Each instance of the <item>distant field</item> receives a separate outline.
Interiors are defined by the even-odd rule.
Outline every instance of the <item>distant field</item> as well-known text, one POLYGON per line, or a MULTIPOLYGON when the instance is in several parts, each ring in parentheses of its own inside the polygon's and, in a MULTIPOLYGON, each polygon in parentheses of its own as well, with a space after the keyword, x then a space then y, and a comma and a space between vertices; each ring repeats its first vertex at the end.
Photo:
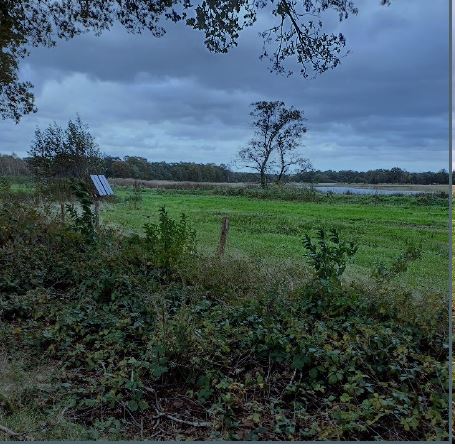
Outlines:
POLYGON ((103 205, 102 221, 140 232, 144 223, 157 219, 159 207, 165 206, 173 217, 185 212, 197 232, 200 251, 214 253, 218 242, 220 222, 224 215, 230 218, 230 229, 227 252, 234 256, 245 256, 259 258, 268 262, 287 260, 302 262, 304 251, 301 241, 304 232, 313 232, 320 226, 330 227, 334 226, 341 230, 343 235, 360 242, 360 249, 346 275, 353 277, 365 277, 375 263, 382 261, 386 263, 398 256, 408 243, 422 244, 424 254, 422 259, 414 263, 402 279, 409 285, 420 290, 430 290, 447 291, 448 281, 448 207, 439 205, 415 205, 408 197, 382 203, 354 202, 341 199, 333 203, 321 203, 249 198, 240 196, 224 196, 206 192, 185 192, 173 190, 144 190, 141 202, 137 209, 127 199, 132 190, 124 187, 117 187, 117 203, 103 205))

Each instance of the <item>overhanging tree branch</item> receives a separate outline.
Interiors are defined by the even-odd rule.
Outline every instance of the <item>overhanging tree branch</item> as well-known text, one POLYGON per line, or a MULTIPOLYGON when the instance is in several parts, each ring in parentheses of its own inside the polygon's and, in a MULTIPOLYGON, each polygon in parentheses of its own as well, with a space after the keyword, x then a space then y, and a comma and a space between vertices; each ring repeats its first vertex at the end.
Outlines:
MULTIPOLYGON (((322 13, 331 10, 337 12, 341 21, 358 12, 353 0, 282 0, 274 7, 273 0, 200 0, 193 4, 188 0, 32 0, 0 0, 0 116, 4 119, 12 119, 18 122, 22 116, 36 111, 31 83, 18 80, 19 60, 27 56, 29 47, 38 46, 52 47, 60 39, 70 39, 83 33, 92 32, 99 35, 117 23, 124 27, 129 33, 140 33, 146 30, 156 37, 165 35, 164 21, 168 20, 175 22, 183 21, 186 25, 205 34, 204 44, 211 52, 224 53, 236 45, 241 31, 256 22, 258 12, 271 6, 269 13, 280 23, 260 34, 264 41, 264 49, 260 57, 270 59, 272 72, 292 74, 292 70, 285 62, 295 60, 300 67, 300 73, 305 77, 312 73, 322 73, 338 65, 345 43, 344 36, 323 33, 322 13)), ((391 0, 376 0, 386 6, 391 0)))

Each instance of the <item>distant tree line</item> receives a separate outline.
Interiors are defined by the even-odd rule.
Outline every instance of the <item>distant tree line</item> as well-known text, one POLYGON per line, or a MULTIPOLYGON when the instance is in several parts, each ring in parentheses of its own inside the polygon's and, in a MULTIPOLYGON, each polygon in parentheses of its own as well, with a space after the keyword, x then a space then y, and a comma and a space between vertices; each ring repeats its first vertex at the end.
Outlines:
MULTIPOLYGON (((104 160, 105 173, 108 177, 129 178, 148 180, 192 181, 197 182, 226 182, 239 181, 233 178, 235 174, 225 165, 208 164, 185 162, 174 163, 160 162, 149 162, 146 158, 140 157, 127 156, 123 158, 107 156, 104 160)), ((258 177, 253 175, 254 179, 258 177)))
POLYGON ((379 169, 364 171, 342 170, 338 171, 330 170, 324 171, 316 170, 300 173, 292 177, 292 181, 299 182, 330 183, 328 182, 351 183, 358 183, 377 184, 386 183, 409 184, 420 184, 424 185, 435 184, 449 184, 449 174, 447 170, 441 170, 437 172, 428 171, 424 172, 409 172, 397 167, 390 169, 379 169))
POLYGON ((15 154, 9 155, 4 155, 0 154, 0 176, 20 176, 29 175, 30 173, 29 167, 26 160, 22 159, 15 154))
MULTIPOLYGON (((151 162, 142 157, 127 156, 123 158, 106 156, 100 160, 100 172, 110 177, 155 180, 206 182, 259 182, 259 175, 255 173, 234 171, 224 164, 180 162, 176 163, 160 162, 151 162)), ((362 171, 344 170, 339 171, 329 170, 324 171, 315 170, 288 176, 288 182, 312 182, 317 183, 334 182, 379 184, 384 183, 423 184, 448 184, 449 180, 448 171, 444 170, 437 172, 428 171, 415 173, 397 168, 362 171)), ((14 155, 0 155, 0 176, 21 176, 30 174, 30 158, 24 159, 14 155)))

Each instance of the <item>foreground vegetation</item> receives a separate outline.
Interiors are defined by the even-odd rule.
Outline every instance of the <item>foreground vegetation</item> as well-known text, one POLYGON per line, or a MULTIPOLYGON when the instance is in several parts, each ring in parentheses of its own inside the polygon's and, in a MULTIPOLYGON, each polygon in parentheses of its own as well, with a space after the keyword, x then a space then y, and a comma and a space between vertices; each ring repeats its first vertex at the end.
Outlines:
MULTIPOLYGON (((185 440, 442 440, 448 438, 447 299, 444 292, 424 290, 417 291, 393 281, 423 256, 427 248, 410 247, 370 272, 369 279, 350 279, 342 271, 361 252, 365 240, 356 237, 359 246, 349 243, 350 228, 319 234, 308 225, 295 230, 293 258, 268 260, 228 255, 224 259, 202 251, 196 240, 207 231, 194 216, 208 214, 211 197, 179 194, 166 196, 170 214, 164 210, 145 220, 140 232, 104 227, 96 230, 88 196, 76 191, 80 205, 70 209, 65 224, 53 217, 54 205, 34 201, 31 195, 7 194, 0 203, 0 345, 4 347, 0 361, 0 437, 6 440, 90 439, 185 440), (174 218, 176 203, 169 199, 200 206, 187 218, 174 218)), ((293 211, 292 204, 281 204, 281 213, 293 211)), ((277 219, 266 222, 269 230, 278 225, 277 219)), ((113 204, 110 213, 120 210, 123 202, 113 204)), ((225 197, 227 206, 240 199, 225 197)), ((254 207, 247 198, 242 207, 254 207)), ((152 195, 153 210, 160 209, 152 195)), ((407 217, 417 219, 409 208, 407 217)), ((233 229, 230 244, 236 242, 233 229)), ((380 220, 380 212, 371 221, 380 220)))

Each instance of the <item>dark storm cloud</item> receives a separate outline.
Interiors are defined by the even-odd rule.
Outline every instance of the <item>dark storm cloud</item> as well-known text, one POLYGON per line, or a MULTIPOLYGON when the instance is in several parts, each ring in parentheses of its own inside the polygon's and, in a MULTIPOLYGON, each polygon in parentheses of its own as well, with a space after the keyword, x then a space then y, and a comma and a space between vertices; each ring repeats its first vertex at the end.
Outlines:
POLYGON ((391 7, 381 7, 378 0, 358 1, 360 14, 343 23, 332 21, 332 28, 345 34, 351 51, 340 67, 314 79, 304 80, 297 75, 287 78, 269 73, 266 63, 258 60, 262 44, 257 33, 268 26, 264 15, 255 27, 247 30, 240 37, 239 46, 226 55, 211 55, 203 45, 203 36, 181 25, 170 25, 166 36, 157 40, 149 34, 129 35, 122 30, 115 29, 99 38, 87 35, 60 44, 54 49, 35 49, 23 68, 24 78, 34 81, 39 113, 25 118, 19 126, 8 123, 0 123, 0 151, 24 153, 30 143, 35 125, 43 126, 53 120, 64 122, 78 112, 91 126, 103 150, 114 155, 136 154, 155 160, 192 160, 204 162, 231 162, 238 150, 251 137, 248 125, 249 103, 262 99, 281 99, 305 111, 309 129, 303 150, 317 168, 356 169, 399 166, 412 170, 440 169, 447 167, 447 129, 448 53, 447 1, 437 0, 431 3, 411 0, 393 3, 391 7))

